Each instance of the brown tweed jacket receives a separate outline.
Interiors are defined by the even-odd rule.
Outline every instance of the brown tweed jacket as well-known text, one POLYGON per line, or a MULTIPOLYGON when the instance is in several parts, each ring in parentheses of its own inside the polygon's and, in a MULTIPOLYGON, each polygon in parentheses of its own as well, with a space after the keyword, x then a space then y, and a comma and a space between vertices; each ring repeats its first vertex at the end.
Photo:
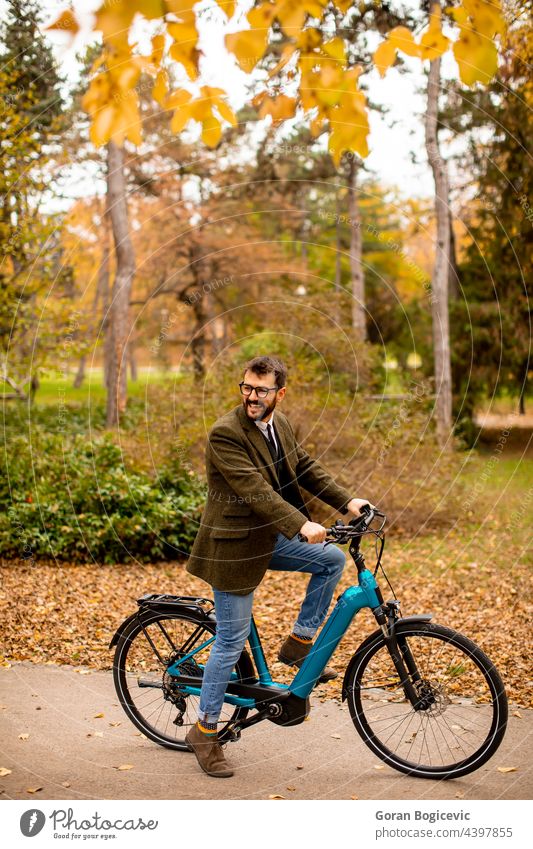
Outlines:
MULTIPOLYGON (((255 423, 248 418, 243 406, 239 405, 219 419, 209 432, 206 450, 206 466, 208 494, 199 529, 186 567, 188 572, 200 577, 217 589, 238 594, 247 594, 256 588, 265 575, 279 531, 289 539, 297 534, 310 515, 303 504, 301 510, 286 501, 276 490, 278 482, 274 464, 264 437, 255 423)), ((286 475, 299 495, 299 484, 329 505, 346 514, 346 504, 352 497, 348 491, 337 485, 331 477, 297 442, 292 428, 286 416, 276 408, 275 426, 284 457, 286 475)))

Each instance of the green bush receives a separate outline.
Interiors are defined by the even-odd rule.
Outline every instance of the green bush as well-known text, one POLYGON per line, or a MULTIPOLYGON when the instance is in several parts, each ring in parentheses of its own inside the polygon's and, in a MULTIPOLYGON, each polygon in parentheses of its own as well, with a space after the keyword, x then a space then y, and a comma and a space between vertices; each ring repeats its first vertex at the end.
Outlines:
POLYGON ((33 423, 29 437, 13 435, 8 440, 2 461, 3 471, 0 481, 0 552, 3 556, 50 557, 66 561, 111 563, 137 560, 144 562, 160 559, 175 559, 188 553, 194 539, 205 497, 204 488, 199 478, 180 464, 180 458, 171 456, 155 476, 134 468, 133 460, 124 456, 109 434, 94 436, 89 442, 84 434, 68 435, 48 432, 33 423))

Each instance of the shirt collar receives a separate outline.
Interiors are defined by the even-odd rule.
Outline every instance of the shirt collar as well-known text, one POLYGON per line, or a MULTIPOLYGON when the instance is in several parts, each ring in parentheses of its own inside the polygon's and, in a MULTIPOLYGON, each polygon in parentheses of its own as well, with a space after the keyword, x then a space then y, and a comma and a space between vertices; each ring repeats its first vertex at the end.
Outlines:
POLYGON ((268 431, 267 430, 268 424, 273 424, 275 412, 273 410, 270 418, 268 422, 261 421, 259 420, 255 420, 255 423, 260 430, 264 432, 268 431))

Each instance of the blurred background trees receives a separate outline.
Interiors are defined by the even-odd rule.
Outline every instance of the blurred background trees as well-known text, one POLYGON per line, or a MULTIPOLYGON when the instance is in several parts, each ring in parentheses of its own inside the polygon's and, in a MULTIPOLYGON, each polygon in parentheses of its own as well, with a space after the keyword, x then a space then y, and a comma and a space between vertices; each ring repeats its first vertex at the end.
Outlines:
MULTIPOLYGON (((0 341, 8 438, 30 424, 42 459, 41 497, 48 501, 64 471, 52 459, 61 447, 77 482, 76 515, 86 534, 110 541, 101 509, 82 510, 88 476, 89 456, 76 466, 80 434, 96 438, 98 456, 107 470, 106 431, 120 440, 141 508, 168 537, 171 512, 179 503, 184 525, 171 544, 187 546, 203 495, 201 477, 206 429, 224 410, 240 401, 234 389, 243 361, 259 352, 276 351, 289 362, 291 390, 285 404, 306 447, 321 453, 335 474, 385 498, 399 525, 407 527, 411 498, 429 522, 446 522, 442 481, 452 480, 462 459, 459 449, 477 444, 480 412, 496 398, 518 414, 527 412, 530 389, 532 211, 530 138, 532 37, 530 4, 503 4, 509 26, 496 78, 485 88, 442 80, 438 67, 425 81, 429 110, 408 116, 413 125, 427 126, 437 184, 434 197, 391 185, 352 149, 333 160, 323 139, 299 119, 263 121, 261 99, 242 107, 211 150, 188 131, 174 134, 171 114, 152 99, 153 80, 141 72, 136 86, 143 141, 94 147, 81 101, 89 68, 102 49, 95 43, 79 58, 80 80, 63 80, 42 27, 37 4, 11 1, 0 32, 1 186, 0 341), (435 409, 435 375, 444 371, 450 366, 452 440, 447 413, 435 409), (166 500, 152 502, 147 490, 175 475, 178 482, 166 500), (443 461, 439 448, 448 441, 456 450, 443 461), (444 187, 437 172, 448 172, 444 187)), ((368 62, 379 37, 400 24, 424 28, 434 4, 424 3, 414 12, 400 4, 347 8, 347 65, 368 62)), ((39 523, 35 502, 23 481, 31 472, 31 461, 21 447, 12 452, 3 499, 16 505, 25 524, 39 523)), ((171 551, 147 537, 124 493, 122 508, 110 499, 112 523, 129 510, 128 540, 143 536, 143 556, 171 551)), ((71 541, 64 504, 51 499, 50 527, 66 553, 71 541)), ((271 73, 287 41, 280 30, 260 62, 261 73, 271 73)), ((12 519, 6 518, 0 533, 12 541, 12 519)), ((399 56, 395 67, 408 76, 410 65, 399 56)), ((381 112, 368 91, 369 111, 381 112)), ((109 489, 120 485, 110 471, 109 489)))

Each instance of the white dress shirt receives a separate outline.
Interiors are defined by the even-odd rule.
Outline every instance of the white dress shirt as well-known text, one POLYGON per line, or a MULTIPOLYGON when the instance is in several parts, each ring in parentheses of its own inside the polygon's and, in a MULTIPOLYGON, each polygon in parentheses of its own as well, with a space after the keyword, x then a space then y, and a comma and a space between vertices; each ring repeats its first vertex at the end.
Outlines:
MULTIPOLYGON (((255 423, 262 432, 265 438, 268 439, 268 432, 267 428, 268 424, 273 425, 275 411, 273 411, 268 422, 261 421, 259 420, 255 420, 255 423)), ((272 437, 276 450, 279 455, 279 448, 275 432, 273 426, 271 429, 272 437)))

